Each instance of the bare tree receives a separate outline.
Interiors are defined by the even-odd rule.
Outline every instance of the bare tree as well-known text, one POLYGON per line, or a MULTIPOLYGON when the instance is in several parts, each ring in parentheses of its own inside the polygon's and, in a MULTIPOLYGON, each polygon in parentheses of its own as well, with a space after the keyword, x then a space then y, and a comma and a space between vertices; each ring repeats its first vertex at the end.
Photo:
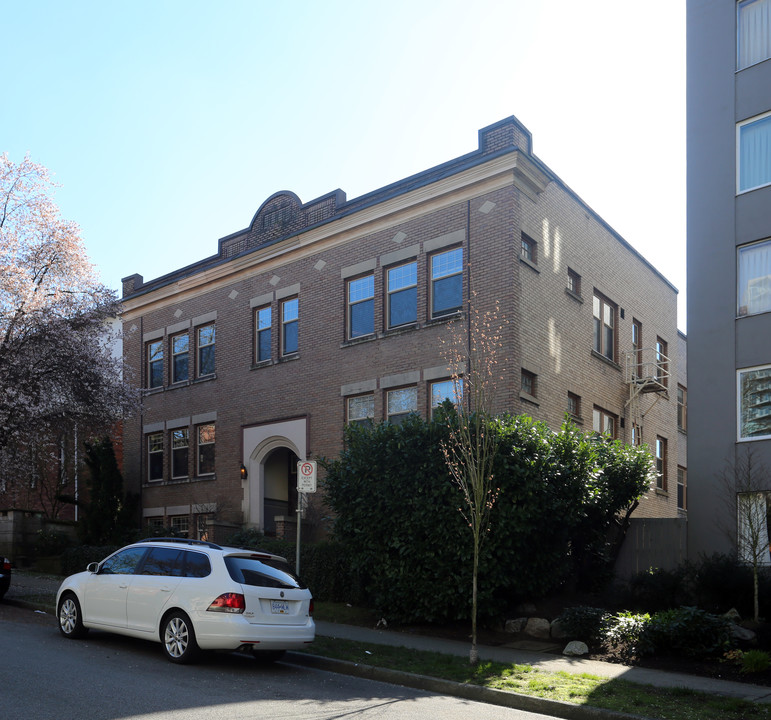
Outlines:
POLYGON ((467 332, 462 332, 460 323, 455 324, 455 331, 445 348, 454 390, 455 413, 448 413, 449 437, 442 447, 446 464, 452 479, 462 493, 464 504, 460 509, 471 531, 473 540, 472 595, 472 633, 469 659, 471 664, 477 664, 478 575, 480 552, 485 537, 489 530, 490 513, 498 495, 494 482, 493 467, 498 445, 498 437, 492 412, 500 373, 498 365, 502 347, 502 328, 505 324, 500 316, 497 304, 493 311, 481 312, 469 301, 469 323, 467 332))
POLYGON ((727 462, 719 476, 724 488, 726 505, 733 513, 727 524, 723 529, 736 546, 739 560, 751 567, 753 578, 753 609, 755 622, 759 619, 759 569, 770 564, 771 560, 768 520, 771 491, 771 475, 766 465, 756 457, 756 450, 749 443, 743 450, 738 452, 735 460, 727 462))

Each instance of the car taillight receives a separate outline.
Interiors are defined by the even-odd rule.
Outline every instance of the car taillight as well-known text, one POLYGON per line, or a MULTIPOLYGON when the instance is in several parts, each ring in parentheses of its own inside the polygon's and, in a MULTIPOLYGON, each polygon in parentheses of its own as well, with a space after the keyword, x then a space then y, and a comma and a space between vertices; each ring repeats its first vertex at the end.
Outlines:
POLYGON ((9 561, 5 558, 3 559, 3 563, 2 565, 3 571, 10 571, 11 569, 11 565, 9 561))
POLYGON ((313 616, 314 608, 314 599, 313 601, 312 597, 309 603, 309 610, 308 612, 309 616, 313 616))
POLYGON ((234 613, 243 613, 245 609, 245 599, 243 594, 233 593, 225 593, 216 598, 207 609, 207 611, 215 612, 234 613))

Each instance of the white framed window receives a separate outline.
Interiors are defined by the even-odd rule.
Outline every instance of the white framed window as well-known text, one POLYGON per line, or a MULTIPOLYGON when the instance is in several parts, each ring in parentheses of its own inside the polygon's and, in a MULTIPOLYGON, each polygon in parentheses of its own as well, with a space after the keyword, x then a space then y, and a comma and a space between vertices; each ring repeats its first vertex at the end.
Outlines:
POLYGON ((741 317, 771 311, 771 239, 738 248, 737 314, 741 317))
POLYGON ((348 281, 347 285, 348 305, 348 339, 374 334, 374 275, 371 274, 348 281))
POLYGON ((738 555, 740 561, 751 564, 757 560, 761 566, 771 564, 771 556, 769 556, 769 528, 768 521, 771 502, 771 498, 767 492, 739 492, 737 496, 737 525, 738 555))
POLYGON ((157 481, 163 479, 164 451, 164 436, 163 432, 155 432, 147 435, 148 481, 157 481))
POLYGON ((657 435, 655 443, 656 482, 657 488, 665 492, 668 490, 667 455, 667 439, 657 435))
POLYGON ((372 424, 374 417, 374 394, 368 394, 347 398, 346 406, 346 417, 348 423, 372 424))
POLYGON ((171 467, 172 465, 171 475, 172 479, 188 477, 189 472, 188 465, 189 433, 187 428, 179 428, 171 431, 171 467))
POLYGON ((677 471, 677 506, 679 510, 687 510, 687 469, 681 466, 678 466, 677 471))
POLYGON ((766 365, 737 370, 737 417, 738 425, 737 432, 739 441, 744 441, 771 438, 771 365, 766 365))
POLYGON ((171 528, 176 536, 187 537, 189 530, 189 518, 186 514, 182 516, 173 516, 170 518, 171 528))
POLYGON ((613 438, 616 436, 616 417, 612 414, 596 406, 593 409, 593 432, 613 438))
POLYGON ((763 61, 771 57, 771 0, 741 0, 737 5, 737 69, 740 70, 763 61))
POLYGON ((594 350, 610 360, 615 361, 615 338, 616 316, 616 306, 607 299, 598 293, 595 293, 593 299, 594 337, 594 350))
POLYGON ((462 247, 431 255, 431 318, 439 317, 461 311, 463 303, 462 275, 463 265, 463 254, 462 247))
POLYGON ((417 261, 409 263, 389 269, 387 273, 387 283, 388 327, 390 328, 417 322, 417 261))
POLYGON ((215 324, 210 324, 197 328, 198 377, 201 377, 214 374, 215 370, 215 324))
POLYGON ((209 475, 213 475, 215 471, 215 423, 208 423, 197 427, 197 466, 196 468, 198 476, 209 475))
POLYGON ((256 363, 271 359, 272 345, 272 311, 270 306, 266 306, 255 311, 255 357, 256 363))
POLYGON ((189 336, 187 332, 183 334, 176 335, 171 338, 172 369, 172 383, 178 383, 187 381, 189 377, 189 336))
POLYGON ((457 407, 462 400, 463 394, 463 387, 462 380, 458 379, 457 381, 451 379, 434 382, 430 385, 431 416, 433 416, 435 409, 442 404, 445 400, 449 400, 457 407))
POLYGON ((295 297, 290 299, 284 300, 281 304, 281 344, 282 356, 293 354, 298 352, 298 336, 299 314, 299 298, 295 297))
POLYGON ((737 124, 737 193, 741 193, 756 189, 771 184, 771 113, 767 113, 737 124))
POLYGON ((389 422, 396 424, 400 423, 411 413, 417 412, 417 387, 408 387, 387 392, 387 415, 389 422))
POLYGON ((567 289, 575 295, 580 297, 581 293, 581 276, 576 272, 570 268, 568 268, 567 273, 567 289))

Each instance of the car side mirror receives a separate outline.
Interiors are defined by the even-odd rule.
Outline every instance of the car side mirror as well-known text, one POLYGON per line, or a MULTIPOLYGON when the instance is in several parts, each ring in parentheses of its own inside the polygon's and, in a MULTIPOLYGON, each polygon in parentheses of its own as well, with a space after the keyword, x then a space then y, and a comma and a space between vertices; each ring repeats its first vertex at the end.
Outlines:
POLYGON ((88 564, 86 570, 91 573, 95 574, 98 573, 99 568, 99 564, 97 562, 93 562, 88 564))

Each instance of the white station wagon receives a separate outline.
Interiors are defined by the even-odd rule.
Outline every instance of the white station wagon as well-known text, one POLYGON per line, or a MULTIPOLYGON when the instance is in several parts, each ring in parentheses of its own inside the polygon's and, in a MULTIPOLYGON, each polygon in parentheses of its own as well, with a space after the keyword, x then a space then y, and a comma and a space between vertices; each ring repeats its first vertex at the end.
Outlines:
POLYGON ((293 573, 284 558, 269 553, 221 546, 208 542, 178 538, 147 539, 120 549, 99 563, 91 563, 85 571, 65 578, 57 594, 57 614, 60 631, 67 638, 81 637, 91 628, 160 642, 167 657, 173 663, 193 662, 200 650, 251 650, 256 658, 270 661, 278 659, 286 650, 301 648, 314 641, 313 600, 310 592, 293 573))

